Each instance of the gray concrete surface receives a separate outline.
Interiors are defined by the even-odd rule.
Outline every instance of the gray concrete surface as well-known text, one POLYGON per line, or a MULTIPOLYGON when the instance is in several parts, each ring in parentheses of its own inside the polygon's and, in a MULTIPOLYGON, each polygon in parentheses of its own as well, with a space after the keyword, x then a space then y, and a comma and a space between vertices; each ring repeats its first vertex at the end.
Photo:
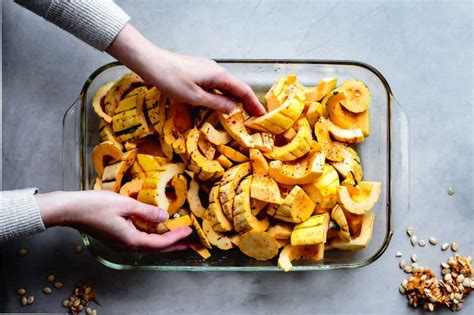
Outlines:
MULTIPOLYGON (((472 89, 473 85, 472 46, 472 1, 416 1, 384 2, 374 1, 332 2, 322 1, 221 1, 217 2, 183 1, 117 1, 131 15, 133 24, 158 45, 179 52, 217 58, 287 58, 354 59, 372 64, 384 74, 410 118, 411 212, 396 229, 392 242, 384 256, 369 267, 357 270, 302 273, 234 273, 120 272, 105 268, 87 254, 74 255, 71 248, 80 241, 78 233, 68 228, 54 228, 42 234, 1 245, 0 312, 64 312, 61 303, 76 282, 88 279, 96 289, 102 306, 97 308, 101 314, 166 313, 211 314, 300 314, 304 313, 401 314, 420 313, 407 307, 406 299, 398 293, 398 285, 405 275, 400 271, 394 253, 399 250, 407 256, 414 252, 403 230, 408 226, 414 226, 419 237, 436 236, 441 242, 455 240, 460 244, 460 254, 473 255, 473 168, 472 89), (65 288, 45 297, 40 290, 50 272, 65 282, 65 288), (16 287, 25 287, 37 297, 34 305, 22 309, 15 291, 16 287), (25 258, 16 258, 15 251, 26 246, 31 253, 25 258), (447 196, 448 185, 455 189, 455 196, 447 196)), ((37 186, 43 192, 61 189, 61 120, 65 110, 77 96, 84 81, 93 70, 111 59, 9 1, 3 1, 3 189, 37 186)), ((438 263, 450 254, 428 246, 416 249, 422 264, 438 271, 438 263)), ((463 313, 473 313, 473 302, 471 297, 465 303, 463 313)))

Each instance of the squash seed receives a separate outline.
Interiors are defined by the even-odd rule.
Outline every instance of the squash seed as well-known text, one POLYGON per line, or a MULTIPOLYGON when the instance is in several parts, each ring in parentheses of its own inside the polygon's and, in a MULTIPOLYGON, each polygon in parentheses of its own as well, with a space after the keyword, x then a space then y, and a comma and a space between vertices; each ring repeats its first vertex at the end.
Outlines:
POLYGON ((409 280, 405 279, 401 282, 401 284, 405 289, 407 287, 408 281, 409 280))
POLYGON ((430 237, 429 239, 429 243, 433 245, 436 245, 437 243, 437 239, 434 237, 430 237))
POLYGON ((445 251, 449 248, 450 244, 449 246, 449 243, 444 243, 441 247, 442 250, 445 251))
POLYGON ((412 237, 414 233, 414 231, 413 227, 408 227, 406 232, 409 237, 412 237))
POLYGON ((74 253, 77 254, 81 254, 83 250, 83 246, 79 244, 75 246, 74 249, 74 253))
POLYGON ((18 294, 21 295, 25 295, 26 294, 26 290, 23 288, 19 288, 17 291, 18 294))
POLYGON ((55 288, 59 289, 63 287, 63 283, 59 281, 58 281, 54 283, 55 288))
POLYGON ((451 244, 451 249, 454 253, 455 252, 457 251, 459 247, 457 243, 453 242, 451 244))
POLYGON ((434 310, 434 305, 432 303, 428 303, 428 308, 430 312, 433 312, 434 310))
POLYGON ((47 281, 51 283, 54 282, 55 279, 55 275, 52 274, 47 277, 47 281))
POLYGON ((97 312, 94 308, 91 313, 91 315, 97 315, 97 312))
POLYGON ((404 255, 399 251, 397 251, 395 255, 397 257, 401 257, 404 255))
POLYGON ((76 299, 75 301, 74 299, 73 306, 78 307, 80 305, 81 301, 80 299, 76 299))
POLYGON ((426 244, 427 243, 423 240, 419 240, 418 244, 420 245, 418 246, 424 247, 426 244))
POLYGON ((471 287, 471 280, 469 278, 465 278, 462 283, 465 288, 471 287))
POLYGON ((26 248, 22 248, 18 250, 17 255, 21 257, 23 257, 27 255, 28 254, 28 250, 26 248))
POLYGON ((461 274, 459 274, 456 279, 457 284, 458 283, 462 283, 464 280, 464 276, 461 274))
POLYGON ((416 263, 417 261, 417 255, 416 254, 412 254, 411 259, 413 263, 416 263))
POLYGON ((28 304, 30 305, 34 303, 34 296, 30 296, 29 298, 28 296, 27 303, 28 304))
POLYGON ((26 296, 22 296, 20 300, 21 307, 22 306, 26 306, 28 301, 27 297, 26 296))
POLYGON ((450 196, 454 195, 455 192, 453 188, 452 187, 448 187, 447 192, 448 195, 450 196))
POLYGON ((450 275, 449 273, 445 275, 444 278, 445 281, 449 281, 453 279, 452 278, 451 273, 450 275))
POLYGON ((89 307, 86 308, 86 313, 87 315, 91 315, 92 311, 93 310, 89 307))
POLYGON ((411 235, 410 241, 413 247, 414 246, 415 246, 417 242, 417 238, 414 234, 412 237, 411 235))
POLYGON ((42 290, 44 294, 48 294, 52 293, 52 289, 49 287, 44 287, 42 290))
POLYGON ((64 307, 68 307, 69 305, 69 301, 70 300, 67 299, 63 300, 62 305, 64 307))
POLYGON ((406 292, 406 290, 404 286, 402 285, 400 285, 399 290, 399 291, 403 296, 406 292))
POLYGON ((411 273, 413 270, 414 269, 410 266, 405 266, 404 271, 407 273, 411 273))
POLYGON ((405 260, 403 259, 401 259, 399 263, 400 268, 403 269, 405 268, 406 264, 405 260))

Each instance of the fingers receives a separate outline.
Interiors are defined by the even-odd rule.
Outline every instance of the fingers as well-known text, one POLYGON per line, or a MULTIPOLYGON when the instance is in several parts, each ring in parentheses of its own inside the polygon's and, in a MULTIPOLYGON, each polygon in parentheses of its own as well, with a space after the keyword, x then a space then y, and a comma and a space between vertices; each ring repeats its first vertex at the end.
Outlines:
POLYGON ((180 249, 184 249, 183 244, 176 244, 176 247, 170 248, 173 244, 187 237, 192 233, 192 229, 189 227, 184 227, 174 230, 173 230, 161 235, 155 234, 150 234, 136 230, 136 232, 132 235, 131 239, 128 243, 129 246, 136 249, 159 249, 168 250, 170 249, 175 250, 180 249))
POLYGON ((224 96, 211 93, 202 90, 201 94, 198 98, 198 103, 193 105, 203 105, 212 109, 226 113, 228 113, 232 112, 235 107, 235 102, 224 96))
POLYGON ((178 243, 180 244, 175 244, 165 248, 161 249, 160 252, 164 253, 168 252, 179 251, 186 250, 190 247, 189 246, 188 244, 178 243))
POLYGON ((265 109, 256 96, 252 90, 249 85, 225 71, 215 79, 215 87, 224 91, 230 94, 238 99, 242 104, 244 108, 250 115, 255 116, 260 116, 266 113, 265 109))
POLYGON ((152 222, 160 223, 166 221, 169 217, 168 212, 164 210, 157 207, 142 203, 137 201, 134 201, 125 209, 124 214, 127 216, 137 216, 147 221, 152 222))

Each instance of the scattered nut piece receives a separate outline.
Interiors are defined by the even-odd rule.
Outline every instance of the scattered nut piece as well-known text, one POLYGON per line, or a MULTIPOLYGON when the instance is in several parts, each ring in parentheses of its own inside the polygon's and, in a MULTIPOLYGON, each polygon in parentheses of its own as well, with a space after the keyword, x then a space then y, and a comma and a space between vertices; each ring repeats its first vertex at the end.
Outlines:
POLYGON ((406 263, 404 259, 401 259, 399 263, 399 267, 402 269, 404 269, 406 265, 406 263))
POLYGON ((425 268, 421 271, 413 271, 409 279, 405 279, 401 284, 399 289, 400 293, 406 295, 410 305, 416 308, 418 305, 422 305, 425 311, 434 311, 437 306, 444 304, 453 311, 458 311, 462 309, 462 302, 472 290, 474 285, 474 281, 472 280, 473 270, 471 263, 472 259, 457 255, 449 258, 448 262, 440 264, 443 270, 444 279, 439 280, 429 268, 425 268))
POLYGON ((451 244, 451 249, 454 253, 455 252, 457 251, 459 247, 457 243, 453 242, 451 244))
POLYGON ((429 243, 433 245, 436 245, 437 243, 437 239, 434 237, 430 237, 429 239, 429 243))
POLYGON ((22 248, 17 251, 17 255, 21 257, 26 256, 28 254, 28 250, 26 248, 22 248))
POLYGON ((54 283, 54 287, 58 289, 62 288, 63 287, 63 283, 59 281, 58 281, 54 283))
POLYGON ((74 249, 74 253, 77 254, 81 254, 83 250, 83 246, 79 244, 75 246, 74 249))
POLYGON ((49 287, 44 287, 42 290, 44 294, 50 294, 52 293, 52 289, 49 287))

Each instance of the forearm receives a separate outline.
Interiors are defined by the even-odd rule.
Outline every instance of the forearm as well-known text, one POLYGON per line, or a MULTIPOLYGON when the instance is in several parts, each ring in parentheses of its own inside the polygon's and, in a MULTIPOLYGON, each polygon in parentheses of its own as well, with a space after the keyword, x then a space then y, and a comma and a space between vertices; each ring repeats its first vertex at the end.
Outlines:
POLYGON ((114 39, 130 18, 123 10, 110 0, 66 1, 44 0, 14 0, 19 4, 31 11, 39 15, 99 50, 104 51, 114 39))
POLYGON ((31 188, 29 189, 0 192, 0 242, 44 231, 45 227, 42 220, 38 205, 34 195, 38 189, 31 188))

